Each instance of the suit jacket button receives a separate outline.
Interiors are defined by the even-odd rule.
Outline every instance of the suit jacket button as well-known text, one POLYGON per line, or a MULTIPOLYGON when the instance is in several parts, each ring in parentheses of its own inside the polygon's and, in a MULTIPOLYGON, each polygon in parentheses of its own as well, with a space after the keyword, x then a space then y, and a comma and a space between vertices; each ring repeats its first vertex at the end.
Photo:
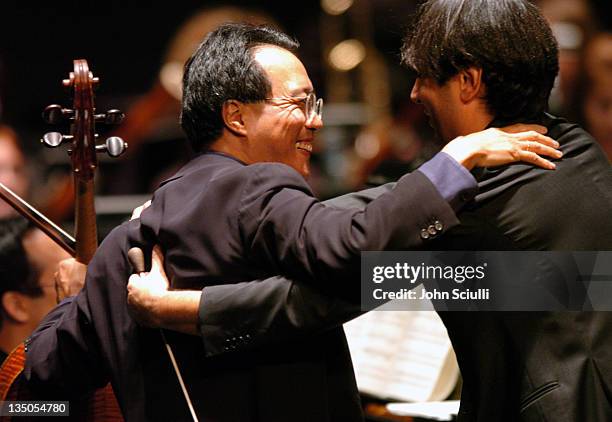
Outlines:
POLYGON ((430 235, 428 231, 426 229, 422 229, 420 234, 421 238, 425 240, 429 239, 430 235))
POLYGON ((437 231, 434 225, 430 225, 427 230, 428 232, 431 236, 435 236, 437 233, 437 231))
POLYGON ((442 231, 444 229, 444 225, 439 221, 435 221, 434 224, 435 229, 438 231, 442 231))

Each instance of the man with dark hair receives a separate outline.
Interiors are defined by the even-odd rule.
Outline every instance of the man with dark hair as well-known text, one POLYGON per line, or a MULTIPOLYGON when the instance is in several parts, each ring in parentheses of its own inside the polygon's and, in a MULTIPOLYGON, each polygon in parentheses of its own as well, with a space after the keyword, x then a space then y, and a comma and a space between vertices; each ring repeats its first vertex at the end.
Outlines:
POLYGON ((259 27, 257 31, 247 26, 238 27, 227 26, 219 29, 219 36, 209 39, 209 46, 200 54, 192 56, 186 65, 181 117, 181 125, 191 143, 194 151, 203 151, 223 134, 224 123, 221 112, 226 99, 233 99, 245 103, 260 102, 271 92, 270 82, 252 53, 254 48, 267 44, 276 46, 294 53, 300 45, 296 41, 268 27, 259 27))
MULTIPOLYGON (((54 386, 53 391, 85 391, 104 384, 110 379, 127 420, 186 420, 190 416, 157 332, 137 326, 127 311, 125 284, 130 271, 125 254, 132 244, 150 249, 156 242, 163 246, 174 288, 200 288, 206 285, 231 285, 280 273, 354 300, 361 250, 420 247, 457 223, 454 212, 473 197, 474 180, 467 170, 476 165, 494 165, 522 159, 551 169, 555 166, 532 152, 558 157, 553 141, 532 130, 518 135, 493 129, 454 140, 446 150, 414 173, 406 176, 362 210, 326 206, 315 199, 303 178, 308 175, 314 132, 321 127, 322 100, 317 99, 303 64, 292 52, 297 43, 274 29, 243 24, 226 24, 209 34, 185 67, 182 124, 199 155, 156 190, 151 206, 138 219, 119 227, 108 236, 88 268, 86 287, 76 299, 55 309, 28 342, 26 373, 33 388, 54 386)), ((245 355, 211 357, 199 338, 182 335, 168 335, 198 415, 207 420, 240 421, 351 421, 363 418, 342 328, 337 328, 315 337, 245 355)), ((191 316, 199 310, 200 292, 177 291, 178 303, 187 305, 191 316)), ((235 335, 235 341, 248 343, 251 334, 235 335)), ((261 291, 243 299, 257 301, 261 291)), ((227 343, 227 351, 237 346, 227 343)), ((187 330, 197 331, 194 323, 187 330)))
MULTIPOLYGON (((470 69, 478 69, 479 75, 466 75, 473 78, 479 76, 484 88, 479 94, 483 96, 488 113, 498 121, 514 122, 524 120, 540 120, 543 112, 547 110, 550 93, 559 70, 557 43, 546 21, 535 6, 525 1, 505 1, 471 0, 444 2, 433 1, 425 3, 418 11, 413 28, 407 34, 402 51, 402 62, 417 75, 419 82, 443 87, 461 72, 470 69)), ((446 104, 443 108, 453 114, 460 110, 453 104, 446 104)), ((448 142, 453 136, 449 133, 439 133, 448 142)), ((443 116, 432 116, 434 121, 447 119, 443 116)))
MULTIPOLYGON (((561 144, 564 156, 553 173, 520 164, 474 171, 480 188, 475 200, 459 214, 461 224, 428 244, 427 248, 445 250, 612 250, 612 170, 596 142, 581 128, 545 113, 546 103, 558 69, 556 43, 544 19, 533 5, 523 0, 487 0, 457 1, 431 0, 424 4, 402 50, 404 62, 418 75, 411 97, 423 105, 434 127, 445 141, 492 126, 526 119, 542 123, 561 144)), ((464 379, 459 421, 612 421, 612 316, 607 312, 440 313, 453 343, 464 379)), ((237 285, 213 286, 204 288, 199 322, 208 354, 227 355, 226 344, 241 353, 336 327, 351 316, 348 308, 332 299, 301 300, 316 294, 301 283, 278 278, 237 285), (233 341, 234 335, 251 334, 248 342, 233 341), (240 319, 245 315, 254 315, 248 320, 240 319)), ((159 275, 133 279, 130 285, 130 298, 137 311, 157 324, 169 326, 164 306, 174 293, 157 291, 150 303, 145 300, 153 286, 159 287, 159 275)), ((365 194, 353 198, 352 206, 364 205, 376 195, 365 194)))
POLYGON ((27 221, 21 218, 0 220, 0 364, 16 346, 24 341, 33 331, 44 317, 57 303, 57 295, 54 279, 54 273, 60 260, 68 258, 67 254, 48 237, 38 230, 28 226, 27 221))
MULTIPOLYGON (((481 0, 457 2, 434 0, 426 3, 421 9, 414 29, 407 38, 402 52, 405 63, 419 75, 412 92, 413 100, 422 104, 445 140, 486 127, 523 120, 538 122, 546 126, 549 134, 559 141, 564 155, 555 172, 547 174, 520 164, 474 172, 481 188, 475 202, 460 214, 462 224, 432 245, 436 249, 495 250, 612 250, 612 170, 596 141, 580 127, 545 113, 546 103, 558 71, 557 46, 549 26, 534 5, 524 0, 481 0)), ((580 313, 442 313, 442 317, 455 348, 464 381, 459 421, 595 421, 612 420, 612 316, 606 312, 580 313)))

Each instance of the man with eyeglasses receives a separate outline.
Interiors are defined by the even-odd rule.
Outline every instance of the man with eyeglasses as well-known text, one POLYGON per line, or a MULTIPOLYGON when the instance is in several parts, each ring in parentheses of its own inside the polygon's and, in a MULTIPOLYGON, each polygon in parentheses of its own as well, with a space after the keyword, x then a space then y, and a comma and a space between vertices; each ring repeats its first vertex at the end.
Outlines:
MULTIPOLYGON (((131 270, 126 258, 129 247, 138 245, 149 251, 155 243, 163 246, 177 302, 167 303, 178 329, 198 334, 197 319, 201 294, 202 286, 217 286, 217 305, 222 307, 223 287, 281 274, 357 302, 360 250, 420 247, 458 223, 454 212, 474 196, 475 181, 467 170, 475 166, 502 164, 520 159, 549 169, 555 166, 533 152, 559 158, 555 142, 529 127, 518 125, 511 134, 493 129, 456 139, 440 155, 400 181, 363 210, 349 207, 350 198, 341 202, 345 209, 317 201, 306 183, 314 134, 322 125, 322 107, 304 67, 294 53, 298 43, 274 29, 243 24, 226 24, 209 34, 185 66, 181 124, 198 155, 156 190, 150 207, 138 218, 115 229, 104 241, 88 269, 86 288, 74 299, 56 308, 27 343, 26 376, 35 390, 74 395, 104 384, 110 379, 126 420, 191 420, 190 412, 158 332, 138 325, 128 313, 126 283, 131 270)), ((265 348, 251 353, 218 355, 195 336, 165 332, 195 410, 202 421, 355 421, 363 418, 343 329, 335 328, 312 338, 265 348)), ((241 323, 264 315, 243 314, 236 321, 235 334, 225 347, 227 352, 236 348, 236 342, 249 343, 250 335, 241 331, 241 323)), ((328 313, 328 302, 312 303, 313 314, 328 313)), ((261 291, 243 300, 258 302, 261 291)))

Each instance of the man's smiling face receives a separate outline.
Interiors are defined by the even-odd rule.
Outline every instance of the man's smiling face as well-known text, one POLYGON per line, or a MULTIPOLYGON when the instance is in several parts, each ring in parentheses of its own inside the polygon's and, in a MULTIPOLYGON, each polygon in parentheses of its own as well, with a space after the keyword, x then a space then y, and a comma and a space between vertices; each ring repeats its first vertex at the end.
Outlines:
POLYGON ((289 165, 305 177, 310 174, 310 158, 312 151, 315 131, 323 126, 321 119, 316 116, 309 118, 306 114, 304 98, 313 91, 313 86, 301 61, 289 51, 275 46, 265 45, 256 49, 254 53, 255 62, 262 68, 271 85, 270 100, 247 105, 255 112, 245 115, 249 146, 249 162, 279 162, 289 165))

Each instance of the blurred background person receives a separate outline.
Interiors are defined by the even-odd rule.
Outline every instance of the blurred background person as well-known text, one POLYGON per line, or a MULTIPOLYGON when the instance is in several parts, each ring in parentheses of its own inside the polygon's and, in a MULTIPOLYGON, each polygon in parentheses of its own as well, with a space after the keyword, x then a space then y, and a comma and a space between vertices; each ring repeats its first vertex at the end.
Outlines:
MULTIPOLYGON (((0 125, 0 182, 17 194, 22 197, 26 197, 29 189, 29 175, 24 155, 19 140, 15 131, 7 125, 0 125)), ((5 219, 18 214, 7 202, 0 200, 0 220, 5 219)))
POLYGON ((585 47, 582 64, 581 79, 577 87, 576 104, 578 108, 576 113, 578 120, 595 139, 599 142, 611 162, 612 160, 612 32, 600 32, 593 37, 585 47))
POLYGON ((600 23, 595 19, 594 4, 588 0, 536 0, 535 2, 540 8, 543 14, 550 24, 559 46, 559 74, 551 95, 550 106, 552 113, 563 116, 568 116, 573 110, 577 85, 581 77, 580 70, 580 60, 585 44, 598 28, 600 23))
POLYGON ((18 345, 26 339, 42 319, 65 295, 56 290, 55 273, 61 260, 70 259, 69 255, 41 231, 28 225, 27 221, 20 217, 0 221, 0 362, 18 345))

